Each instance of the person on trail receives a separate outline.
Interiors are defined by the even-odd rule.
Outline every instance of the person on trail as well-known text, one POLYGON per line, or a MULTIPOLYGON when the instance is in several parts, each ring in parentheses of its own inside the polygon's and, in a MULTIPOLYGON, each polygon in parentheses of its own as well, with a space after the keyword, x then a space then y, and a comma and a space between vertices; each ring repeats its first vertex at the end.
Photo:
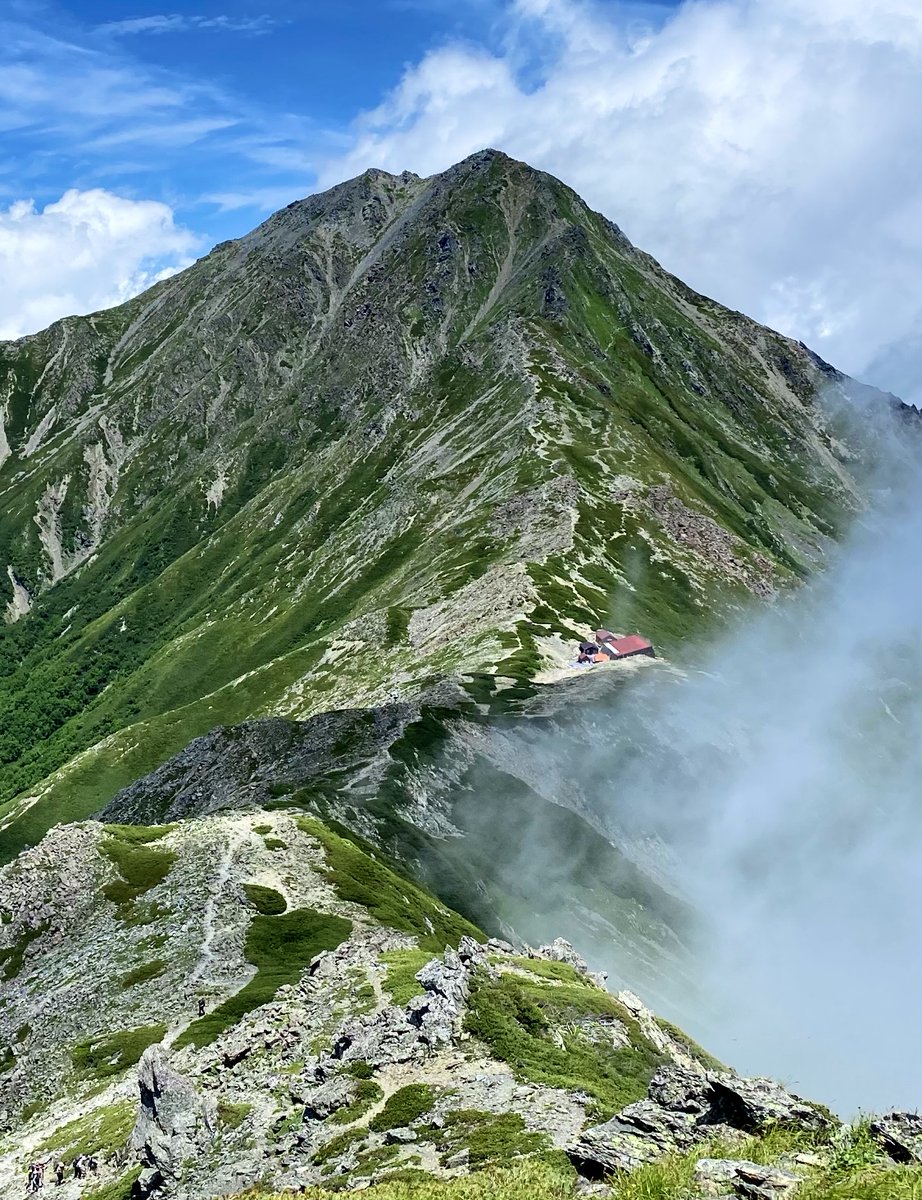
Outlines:
POLYGON ((90 1173, 96 1175, 98 1171, 99 1165, 98 1161, 95 1156, 90 1155, 86 1160, 86 1166, 90 1173))
POLYGON ((86 1162, 84 1155, 80 1154, 73 1161, 73 1167, 74 1177, 77 1179, 81 1179, 85 1178, 86 1170, 85 1162, 86 1162))
POLYGON ((37 1166, 35 1162, 29 1164, 27 1180, 27 1194, 33 1194, 37 1189, 37 1166))
POLYGON ((30 1165, 27 1191, 30 1193, 36 1192, 43 1187, 44 1179, 45 1164, 39 1161, 35 1161, 30 1165))
POLYGON ((202 1018, 205 1014, 206 1003, 204 998, 199 998, 198 1003, 198 1016, 202 1018))
POLYGON ((63 1161, 58 1161, 55 1166, 54 1170, 55 1176, 56 1186, 61 1186, 65 1181, 66 1168, 63 1161))

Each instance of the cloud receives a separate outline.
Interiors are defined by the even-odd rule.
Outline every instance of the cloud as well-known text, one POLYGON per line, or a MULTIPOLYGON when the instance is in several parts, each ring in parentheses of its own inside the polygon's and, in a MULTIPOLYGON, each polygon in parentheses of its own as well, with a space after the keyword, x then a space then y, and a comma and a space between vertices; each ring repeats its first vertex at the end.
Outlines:
POLYGON ((324 163, 322 187, 371 166, 431 173, 490 143, 563 178, 690 285, 802 339, 847 371, 862 373, 881 349, 922 330, 922 173, 908 148, 922 141, 918 80, 922 71, 922 10, 916 0, 700 0, 670 12, 650 5, 608 6, 575 0, 515 0, 495 44, 448 44, 435 49, 407 70, 397 88, 354 124, 352 149, 324 163))
POLYGON ((82 191, 72 189, 39 211, 31 200, 19 200, 0 212, 0 275, 5 283, 0 295, 0 338, 11 338, 44 327, 61 316, 97 310, 119 302, 188 264, 200 243, 191 233, 176 225, 171 208, 157 201, 125 199, 100 188, 82 191))
POLYGON ((97 27, 97 32, 117 36, 131 36, 147 34, 163 34, 208 30, 257 34, 269 32, 277 24, 269 14, 248 18, 238 18, 227 15, 208 16, 175 13, 171 14, 159 14, 108 22, 97 27))

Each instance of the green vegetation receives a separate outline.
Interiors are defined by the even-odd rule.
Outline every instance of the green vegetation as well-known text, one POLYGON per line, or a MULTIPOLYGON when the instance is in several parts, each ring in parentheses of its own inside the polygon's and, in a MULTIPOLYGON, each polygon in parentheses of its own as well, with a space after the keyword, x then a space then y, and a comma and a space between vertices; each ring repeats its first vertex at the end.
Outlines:
POLYGON ((167 962, 162 959, 155 959, 136 968, 122 975, 119 980, 119 985, 122 990, 126 990, 139 984, 148 982, 157 978, 164 973, 167 968, 167 962))
POLYGON ((264 837, 264 843, 267 849, 274 851, 279 850, 283 850, 287 848, 287 843, 275 837, 264 837))
POLYGON ((95 1109, 61 1127, 38 1147, 38 1153, 42 1155, 52 1153, 69 1160, 81 1154, 94 1154, 109 1155, 124 1148, 134 1124, 137 1106, 134 1102, 126 1100, 115 1104, 95 1109))
POLYGON ((77 1043, 71 1050, 71 1060, 75 1070, 81 1078, 100 1081, 118 1074, 138 1062, 147 1047, 162 1040, 166 1032, 166 1024, 157 1024, 118 1032, 77 1043))
POLYGON ((550 1150, 550 1142, 546 1134, 528 1131, 522 1116, 512 1113, 498 1114, 474 1110, 460 1110, 449 1114, 442 1129, 435 1134, 434 1138, 443 1162, 464 1148, 468 1151, 471 1169, 477 1169, 494 1164, 508 1164, 512 1159, 550 1150))
POLYGON ((354 1099, 349 1105, 334 1112, 329 1118, 330 1124, 349 1124, 365 1115, 383 1096, 383 1090, 376 1082, 370 1079, 361 1079, 357 1088, 354 1099))
POLYGON ((176 823, 157 826, 146 826, 109 823, 103 826, 106 833, 121 842, 131 845, 146 845, 162 839, 177 828, 176 823))
POLYGON ((374 1073, 374 1068, 367 1061, 361 1060, 356 1060, 347 1064, 345 1068, 345 1073, 356 1079, 369 1079, 373 1077, 374 1073))
POLYGON ((205 1016, 193 1022, 175 1042, 177 1047, 190 1044, 199 1047, 209 1044, 223 1032, 238 1022, 247 1012, 271 1001, 281 986, 296 982, 313 957, 324 950, 333 950, 352 934, 352 923, 344 919, 306 909, 299 909, 274 916, 258 913, 249 926, 244 951, 246 960, 257 968, 255 977, 239 991, 205 1016))
POLYGON ((14 1039, 16 1043, 21 1043, 27 1040, 31 1034, 31 1024, 25 1023, 17 1029, 14 1039))
POLYGON ((505 974, 495 981, 482 972, 475 978, 464 1028, 484 1042, 494 1056, 508 1063, 519 1077, 555 1087, 584 1091, 594 1098, 598 1114, 603 1117, 644 1096, 653 1073, 666 1059, 645 1039, 633 1018, 611 994, 586 984, 537 983, 505 974), (593 1037, 593 1026, 603 1026, 617 1020, 627 1031, 631 1044, 615 1050, 606 1036, 593 1037))
POLYGON ((382 924, 417 936, 421 948, 442 954, 446 945, 457 946, 462 936, 469 935, 482 940, 485 935, 464 918, 441 905, 431 894, 381 862, 378 851, 354 837, 346 838, 311 818, 299 817, 298 823, 303 832, 319 841, 324 849, 327 865, 327 877, 341 899, 362 905, 382 924))
POLYGON ((269 916, 279 915, 285 912, 287 905, 285 898, 277 891, 271 888, 254 884, 244 884, 243 888, 248 901, 259 913, 269 916))
POLYGON ((252 1110, 252 1105, 244 1102, 232 1102, 223 1100, 218 1103, 217 1110, 218 1118, 222 1125, 230 1129, 237 1129, 246 1119, 252 1110))
POLYGON ((656 1021, 660 1028, 676 1042, 693 1058, 708 1070, 720 1072, 727 1069, 723 1063, 705 1050, 693 1039, 679 1027, 663 1018, 657 1017, 656 1021))
POLYGON ((273 830, 273 826, 268 824, 259 824, 253 826, 253 832, 262 836, 271 834, 273 830))
POLYGON ((392 1129, 411 1125, 432 1109, 437 1096, 429 1085, 417 1083, 408 1085, 398 1090, 389 1097, 383 1109, 369 1122, 369 1129, 375 1132, 383 1132, 392 1129))
MULTIPOLYGON (((370 1200, 495 1200, 500 1197, 504 1200, 569 1200, 576 1196, 574 1171, 557 1159, 546 1161, 536 1157, 523 1159, 503 1168, 491 1168, 451 1179, 440 1179, 412 1170, 397 1171, 362 1192, 370 1200)), ((307 1188, 302 1194, 305 1200, 324 1200, 339 1193, 320 1188, 307 1188)), ((252 1200, 270 1200, 269 1193, 256 1192, 252 1200)), ((662 1200, 652 1192, 645 1200, 662 1200)), ((271 1200, 283 1200, 280 1196, 271 1200)))
POLYGON ((579 986, 589 986, 590 982, 584 974, 568 963, 545 959, 519 956, 510 956, 503 959, 496 959, 500 962, 513 964, 521 969, 541 978, 579 986))
POLYGON ((141 1173, 142 1167, 139 1165, 124 1173, 115 1180, 99 1188, 83 1193, 82 1200, 130 1200, 134 1190, 133 1186, 141 1173))
POLYGON ((389 993, 395 1005, 406 1005, 412 997, 420 994, 423 990, 415 977, 417 972, 432 959, 432 954, 425 950, 412 948, 384 952, 381 956, 381 962, 388 966, 382 984, 383 990, 389 993))
POLYGON ((120 919, 130 923, 137 919, 136 900, 163 881, 176 861, 176 854, 173 850, 152 848, 150 843, 159 839, 169 832, 169 827, 152 828, 116 826, 111 828, 119 832, 110 832, 100 846, 100 852, 112 861, 118 872, 119 878, 104 885, 102 893, 118 907, 120 919))
POLYGON ((367 1130, 361 1128, 346 1131, 335 1136, 321 1146, 313 1155, 313 1160, 318 1166, 327 1163, 345 1153, 358 1141, 364 1140, 367 1136, 367 1130))
POLYGON ((46 921, 33 928, 26 928, 14 943, 0 951, 0 962, 3 966, 2 981, 10 981, 18 976, 23 966, 26 952, 31 943, 36 940, 50 928, 50 923, 46 921))

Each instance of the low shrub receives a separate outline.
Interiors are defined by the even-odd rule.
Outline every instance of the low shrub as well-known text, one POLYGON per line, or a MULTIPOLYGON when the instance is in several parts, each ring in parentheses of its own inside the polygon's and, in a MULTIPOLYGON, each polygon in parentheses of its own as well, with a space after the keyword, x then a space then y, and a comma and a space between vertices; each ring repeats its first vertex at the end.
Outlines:
POLYGON ((279 915, 285 912, 287 905, 285 898, 277 891, 271 888, 260 885, 247 883, 243 885, 243 889, 250 904, 260 913, 268 916, 279 915))
POLYGON ((416 973, 433 957, 429 951, 412 948, 384 952, 381 956, 381 962, 388 967, 382 983, 383 990, 390 994, 394 1004, 402 1006, 407 1004, 411 998, 422 993, 423 989, 416 979, 416 973))
POLYGON ((383 1109, 369 1122, 369 1129, 375 1132, 383 1132, 395 1128, 401 1128, 410 1125, 431 1110, 435 1102, 436 1094, 429 1085, 417 1083, 405 1086, 394 1093, 387 1100, 383 1109))
POLYGON ((158 977, 164 973, 167 967, 166 961, 162 959, 157 959, 141 965, 122 975, 119 980, 119 985, 122 990, 126 990, 139 984, 148 982, 158 977))

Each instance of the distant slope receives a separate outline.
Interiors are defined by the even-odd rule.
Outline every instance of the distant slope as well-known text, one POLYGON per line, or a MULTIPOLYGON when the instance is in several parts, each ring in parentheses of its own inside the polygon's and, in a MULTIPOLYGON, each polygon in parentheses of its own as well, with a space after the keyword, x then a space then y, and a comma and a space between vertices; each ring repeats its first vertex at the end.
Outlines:
POLYGON ((0 857, 8 857, 58 820, 82 817, 213 726, 268 713, 302 718, 325 709, 372 704, 458 672, 495 670, 521 680, 540 666, 543 638, 555 633, 569 639, 601 618, 641 629, 667 649, 752 594, 763 595, 808 572, 856 499, 848 452, 815 402, 816 390, 848 382, 804 348, 688 290, 557 180, 488 150, 429 180, 374 171, 288 208, 127 304, 0 347, 0 570, 9 580, 9 623, 0 633, 0 857))

